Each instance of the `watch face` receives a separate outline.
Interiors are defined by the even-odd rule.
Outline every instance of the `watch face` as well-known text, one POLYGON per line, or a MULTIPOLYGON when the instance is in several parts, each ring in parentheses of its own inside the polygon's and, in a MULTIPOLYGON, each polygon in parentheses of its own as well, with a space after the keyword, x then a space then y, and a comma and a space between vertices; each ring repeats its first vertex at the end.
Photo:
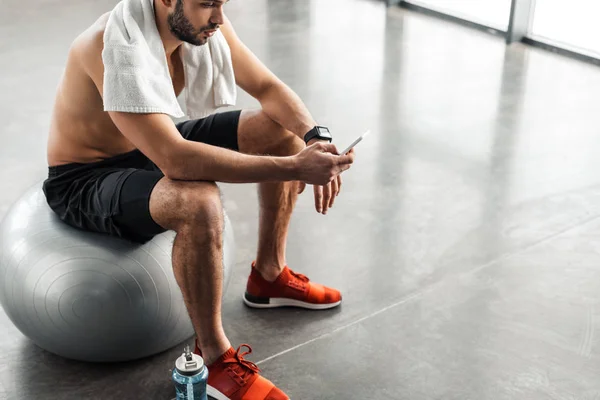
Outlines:
POLYGON ((327 128, 318 128, 318 133, 320 137, 330 138, 332 137, 331 134, 327 128))

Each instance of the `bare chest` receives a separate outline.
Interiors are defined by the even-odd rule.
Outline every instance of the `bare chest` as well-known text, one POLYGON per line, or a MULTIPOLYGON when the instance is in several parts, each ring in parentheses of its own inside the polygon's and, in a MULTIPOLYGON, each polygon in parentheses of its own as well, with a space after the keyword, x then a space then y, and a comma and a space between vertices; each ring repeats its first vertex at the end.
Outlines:
POLYGON ((180 51, 176 51, 170 58, 168 61, 168 65, 172 83, 173 85, 176 96, 179 96, 183 90, 185 86, 185 76, 183 63, 180 55, 180 51))

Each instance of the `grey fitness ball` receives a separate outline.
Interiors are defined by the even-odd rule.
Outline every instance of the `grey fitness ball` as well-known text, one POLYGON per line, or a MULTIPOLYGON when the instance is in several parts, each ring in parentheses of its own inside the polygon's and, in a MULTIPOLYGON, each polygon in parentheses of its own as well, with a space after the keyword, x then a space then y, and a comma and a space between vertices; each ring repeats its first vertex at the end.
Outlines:
MULTIPOLYGON (((69 359, 96 362, 112 362, 138 359, 165 351, 192 337, 194 333, 180 290, 172 271, 171 252, 175 232, 168 231, 143 244, 139 244, 102 234, 88 232, 73 228, 62 222, 48 206, 40 183, 30 189, 11 207, 0 226, 0 303, 11 320, 19 330, 41 348, 69 359)), ((229 284, 234 260, 235 244, 231 223, 225 214, 224 249, 224 295, 229 284)))

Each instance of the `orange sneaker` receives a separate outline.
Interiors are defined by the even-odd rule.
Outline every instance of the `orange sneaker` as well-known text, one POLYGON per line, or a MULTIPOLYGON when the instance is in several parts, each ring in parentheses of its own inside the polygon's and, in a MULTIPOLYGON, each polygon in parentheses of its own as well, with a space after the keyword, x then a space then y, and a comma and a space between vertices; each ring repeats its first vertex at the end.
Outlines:
MULTIPOLYGON (((208 367, 208 373, 207 393, 209 397, 218 400, 289 400, 288 396, 271 382, 259 374, 260 370, 257 365, 243 358, 245 355, 250 354, 252 350, 249 345, 243 344, 236 350, 232 347, 208 367), (241 353, 242 347, 247 347, 249 351, 241 353)), ((196 341, 195 353, 202 356, 202 354, 196 341)))
POLYGON ((276 280, 272 283, 265 280, 255 267, 255 262, 253 262, 251 271, 244 296, 244 301, 246 305, 256 308, 271 308, 289 306, 298 307, 316 310, 327 309, 335 307, 341 304, 342 298, 341 293, 334 289, 312 282, 305 276, 294 272, 286 266, 276 280))

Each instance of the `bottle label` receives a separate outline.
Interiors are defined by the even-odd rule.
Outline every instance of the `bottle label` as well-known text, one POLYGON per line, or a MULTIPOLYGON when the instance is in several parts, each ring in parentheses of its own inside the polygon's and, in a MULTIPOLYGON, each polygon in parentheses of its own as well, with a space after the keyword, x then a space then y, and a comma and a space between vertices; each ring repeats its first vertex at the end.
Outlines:
POLYGON ((194 387, 192 383, 190 381, 187 385, 187 398, 190 399, 194 399, 194 387))

